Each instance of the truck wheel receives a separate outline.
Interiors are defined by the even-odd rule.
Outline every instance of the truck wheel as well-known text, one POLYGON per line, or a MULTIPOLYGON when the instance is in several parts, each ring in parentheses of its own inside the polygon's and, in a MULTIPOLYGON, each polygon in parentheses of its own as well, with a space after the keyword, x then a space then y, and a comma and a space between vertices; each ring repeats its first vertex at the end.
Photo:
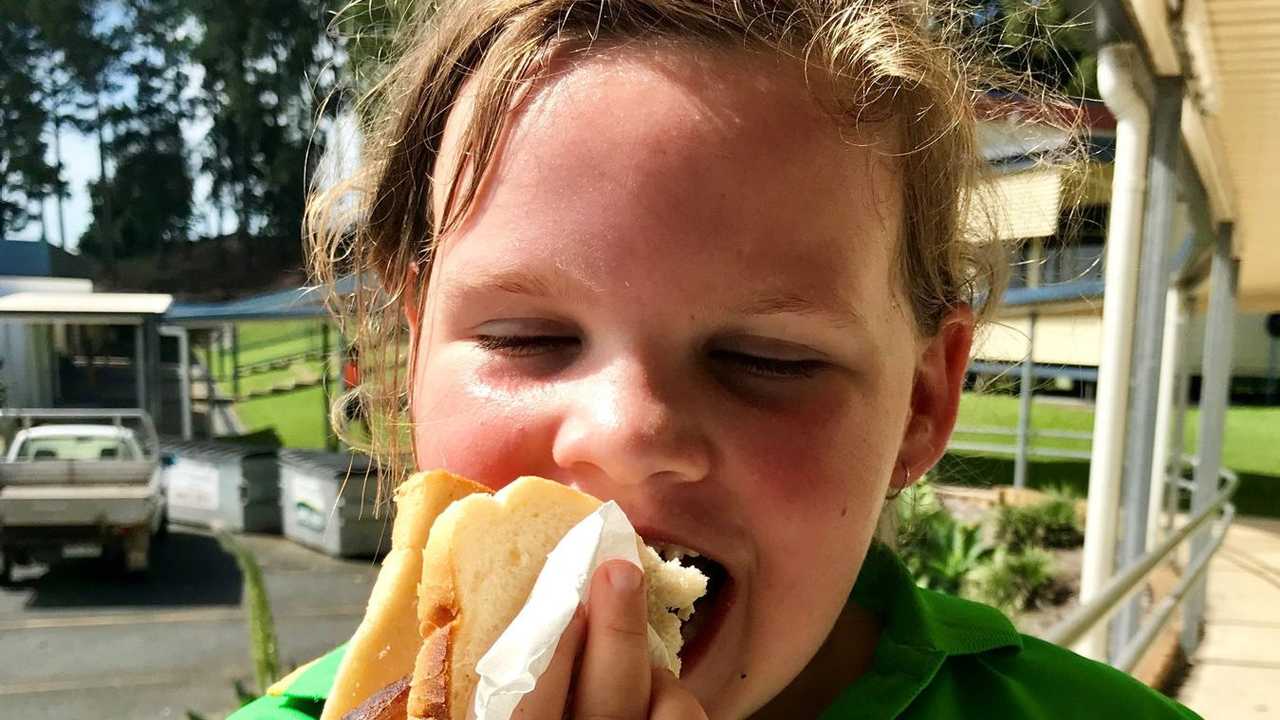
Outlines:
POLYGON ((169 516, 166 506, 162 511, 157 529, 152 539, 152 544, 160 544, 167 540, 169 536, 169 516))
POLYGON ((151 550, 151 536, 148 528, 144 527, 126 536, 123 542, 123 570, 127 576, 136 578, 145 575, 149 567, 151 550))
POLYGON ((0 548, 0 585, 7 586, 13 584, 14 553, 10 547, 0 548))

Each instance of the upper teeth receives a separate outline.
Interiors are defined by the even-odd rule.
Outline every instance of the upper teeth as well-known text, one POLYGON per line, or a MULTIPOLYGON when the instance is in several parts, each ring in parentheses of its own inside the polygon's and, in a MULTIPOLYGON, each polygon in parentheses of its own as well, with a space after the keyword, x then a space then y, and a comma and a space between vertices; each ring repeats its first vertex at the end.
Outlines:
POLYGON ((651 542, 650 545, 664 560, 669 561, 673 559, 682 559, 686 557, 699 557, 701 554, 696 551, 680 545, 672 543, 658 542, 651 542))

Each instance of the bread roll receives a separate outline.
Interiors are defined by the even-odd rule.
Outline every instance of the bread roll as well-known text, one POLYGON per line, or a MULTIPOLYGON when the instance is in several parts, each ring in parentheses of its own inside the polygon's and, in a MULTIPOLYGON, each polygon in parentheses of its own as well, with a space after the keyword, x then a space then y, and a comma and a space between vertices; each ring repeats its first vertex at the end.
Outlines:
POLYGON ((420 645, 418 630, 417 589, 422 573, 422 555, 430 530, 438 515, 453 502, 474 493, 490 493, 488 488, 456 475, 441 471, 414 474, 397 488, 394 496, 395 510, 390 550, 383 562, 369 599, 365 616, 349 642, 323 710, 320 720, 339 720, 373 694, 401 678, 411 675, 420 645))
MULTIPOLYGON (((418 604, 422 642, 409 695, 409 717, 414 720, 465 720, 478 682, 475 666, 524 605, 548 555, 568 531, 600 505, 600 500, 542 477, 524 477, 491 496, 474 495, 455 502, 437 520, 427 541, 418 604)), ((637 537, 637 544, 648 579, 650 651, 659 664, 679 673, 680 621, 689 617, 693 602, 706 592, 706 578, 697 569, 681 567, 677 561, 664 562, 637 537)))
MULTIPOLYGON (((465 720, 478 682, 475 665, 523 607, 547 557, 567 532, 601 504, 596 498, 555 482, 535 477, 520 478, 495 494, 483 486, 444 471, 415 474, 396 491, 392 546, 373 588, 365 618, 352 638, 325 705, 321 720, 465 720)), ((706 592, 707 578, 695 568, 681 566, 677 560, 664 561, 637 537, 638 552, 647 578, 650 652, 655 664, 679 673, 680 623, 691 615, 693 602, 706 592)))

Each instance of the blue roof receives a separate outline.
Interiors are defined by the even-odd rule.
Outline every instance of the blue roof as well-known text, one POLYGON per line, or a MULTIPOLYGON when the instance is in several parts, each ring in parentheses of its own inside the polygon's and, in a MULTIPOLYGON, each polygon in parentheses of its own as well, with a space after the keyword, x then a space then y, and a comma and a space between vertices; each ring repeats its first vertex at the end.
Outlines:
MULTIPOLYGON (((174 303, 164 317, 164 321, 179 324, 192 324, 262 320, 320 318, 328 317, 329 313, 323 302, 325 295, 319 287, 302 287, 272 292, 241 299, 217 303, 174 303)), ((1081 280, 1035 288, 1017 288, 1006 291, 1000 306, 1009 307, 1086 300, 1100 300, 1103 296, 1104 284, 1102 280, 1081 280)), ((337 281, 338 294, 350 294, 357 285, 355 276, 349 276, 337 281)))
POLYGON ((53 276, 49 245, 39 241, 0 240, 0 275, 15 276, 49 277, 53 276))
POLYGON ((1104 280, 1081 280, 1032 288, 1018 288, 1007 290, 1000 305, 1008 307, 1087 300, 1100 300, 1104 294, 1104 280))
MULTIPOLYGON (((214 303, 174 303, 164 317, 165 322, 181 324, 197 324, 207 322, 230 322, 260 320, 321 318, 329 315, 324 303, 325 293, 320 287, 302 287, 271 292, 236 300, 214 303)), ((339 279, 336 290, 341 294, 351 293, 357 287, 354 275, 339 279)))

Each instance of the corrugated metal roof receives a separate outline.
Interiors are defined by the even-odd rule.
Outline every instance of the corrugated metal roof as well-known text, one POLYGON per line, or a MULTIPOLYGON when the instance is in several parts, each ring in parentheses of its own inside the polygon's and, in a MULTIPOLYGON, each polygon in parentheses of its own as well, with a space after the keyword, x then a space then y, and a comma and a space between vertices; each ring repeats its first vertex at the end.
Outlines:
POLYGON ((1006 241, 1051 236, 1057 232, 1062 190, 1062 170, 1058 168, 1033 168, 1029 170, 998 175, 985 184, 977 198, 974 220, 982 229, 987 221, 994 223, 999 238, 1006 241))
MULTIPOLYGON (((175 303, 165 316, 166 322, 187 325, 258 320, 310 318, 321 318, 329 316, 324 304, 324 293, 320 288, 303 287, 271 292, 238 300, 216 303, 175 303)), ((337 289, 338 294, 350 294, 356 287, 356 280, 353 275, 338 280, 337 289)))
POLYGON ((1209 186, 1216 216, 1234 221, 1236 251, 1241 263, 1237 301, 1242 311, 1280 311, 1280 169, 1280 136, 1275 119, 1280 116, 1280 0, 1183 0, 1181 18, 1177 23, 1170 18, 1171 3, 1160 0, 1124 0, 1137 24, 1138 32, 1158 75, 1183 74, 1189 78, 1188 92, 1194 101, 1184 107, 1184 115, 1194 111, 1198 116, 1183 121, 1183 132, 1198 170, 1209 186), (1177 49, 1186 49, 1185 65, 1177 49), (1221 182, 1230 187, 1214 187, 1221 182))
POLYGON ((1280 128, 1276 127, 1280 112, 1280 0, 1208 0, 1205 4, 1208 10, 1213 64, 1217 81, 1217 120, 1226 152, 1228 175, 1232 180, 1236 209, 1235 240, 1241 263, 1239 286, 1240 303, 1243 309, 1280 311, 1280 128))

